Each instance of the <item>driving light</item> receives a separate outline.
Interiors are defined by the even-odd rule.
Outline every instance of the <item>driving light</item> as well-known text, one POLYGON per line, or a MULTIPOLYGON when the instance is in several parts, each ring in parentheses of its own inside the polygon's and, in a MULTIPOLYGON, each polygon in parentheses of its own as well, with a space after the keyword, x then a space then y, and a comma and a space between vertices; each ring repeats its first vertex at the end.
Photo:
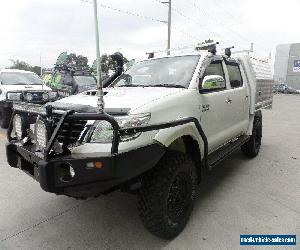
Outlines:
MULTIPOLYGON (((111 143, 113 139, 113 129, 110 123, 106 121, 99 121, 94 124, 95 128, 91 138, 91 142, 98 143, 111 143)), ((145 125, 147 125, 150 120, 151 116, 150 112, 145 114, 131 115, 127 116, 117 117, 115 117, 121 129, 122 128, 128 128, 137 127, 145 125)), ((140 136, 141 132, 136 134, 132 134, 120 137, 122 142, 129 141, 135 139, 140 136)))
POLYGON ((38 148, 43 149, 45 149, 47 145, 49 138, 49 136, 47 126, 45 122, 41 119, 38 119, 35 125, 35 140, 38 148))
POLYGON ((22 116, 21 116, 17 114, 16 114, 13 119, 13 127, 15 134, 15 135, 18 140, 22 140, 25 136, 25 124, 22 116))
POLYGON ((70 182, 74 179, 76 174, 74 169, 71 165, 71 164, 67 162, 68 163, 63 163, 56 168, 56 174, 59 180, 63 182, 70 182))

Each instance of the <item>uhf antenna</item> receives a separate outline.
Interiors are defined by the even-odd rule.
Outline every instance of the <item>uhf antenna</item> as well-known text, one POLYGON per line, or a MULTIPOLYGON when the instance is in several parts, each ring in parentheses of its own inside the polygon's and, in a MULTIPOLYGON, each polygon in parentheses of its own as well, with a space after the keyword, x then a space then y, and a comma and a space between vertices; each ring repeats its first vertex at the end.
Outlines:
POLYGON ((103 86, 102 81, 101 70, 101 66, 100 47, 99 31, 98 18, 98 9, 97 0, 95 0, 93 1, 94 5, 94 15, 95 27, 96 47, 97 68, 97 80, 98 96, 98 100, 97 104, 99 109, 99 113, 104 113, 104 105, 105 107, 104 99, 103 86))

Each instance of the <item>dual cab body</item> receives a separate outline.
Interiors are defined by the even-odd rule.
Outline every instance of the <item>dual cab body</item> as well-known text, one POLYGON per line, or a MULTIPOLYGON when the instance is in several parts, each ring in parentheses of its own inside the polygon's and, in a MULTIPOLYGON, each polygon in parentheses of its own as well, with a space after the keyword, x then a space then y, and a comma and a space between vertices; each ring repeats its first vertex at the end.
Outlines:
POLYGON ((138 191, 140 216, 146 228, 153 233, 164 238, 173 238, 183 230, 192 209, 197 183, 201 180, 204 171, 209 170, 241 146, 245 155, 253 157, 257 155, 261 144, 262 130, 262 115, 260 109, 272 107, 272 78, 267 71, 261 77, 256 71, 258 65, 267 65, 267 62, 257 60, 248 55, 241 55, 234 58, 203 52, 148 60, 136 64, 114 81, 111 86, 104 91, 105 113, 99 113, 97 106, 97 91, 91 91, 59 100, 44 107, 25 106, 19 105, 15 107, 14 119, 8 132, 10 142, 7 146, 8 163, 13 167, 19 168, 36 179, 45 191, 80 198, 89 197, 119 189, 127 191, 138 191), (38 117, 34 125, 29 123, 27 117, 34 114, 38 117))

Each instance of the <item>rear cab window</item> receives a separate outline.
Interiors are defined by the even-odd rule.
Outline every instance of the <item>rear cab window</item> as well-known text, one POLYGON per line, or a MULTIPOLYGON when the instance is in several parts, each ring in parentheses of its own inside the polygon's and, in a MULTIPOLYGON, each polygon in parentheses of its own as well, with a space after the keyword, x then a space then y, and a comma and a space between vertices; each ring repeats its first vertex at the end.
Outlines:
POLYGON ((231 88, 233 89, 243 87, 243 79, 241 73, 240 67, 238 63, 230 62, 226 62, 226 64, 228 72, 229 79, 231 88))

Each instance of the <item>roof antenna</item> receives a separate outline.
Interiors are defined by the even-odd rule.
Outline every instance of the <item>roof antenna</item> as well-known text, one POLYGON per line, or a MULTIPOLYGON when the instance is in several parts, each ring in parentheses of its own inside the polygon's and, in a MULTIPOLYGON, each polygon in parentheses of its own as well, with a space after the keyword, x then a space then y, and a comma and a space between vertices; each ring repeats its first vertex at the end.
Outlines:
POLYGON ((225 49, 225 55, 229 58, 230 58, 232 54, 231 49, 232 49, 236 48, 233 46, 231 47, 229 47, 225 49))
POLYGON ((98 85, 97 83, 98 91, 98 100, 97 104, 99 109, 99 113, 104 113, 104 105, 105 107, 104 99, 103 86, 101 72, 101 60, 100 53, 99 34, 98 17, 97 0, 95 0, 93 1, 94 5, 94 12, 95 30, 96 41, 97 67, 97 79, 98 85))

